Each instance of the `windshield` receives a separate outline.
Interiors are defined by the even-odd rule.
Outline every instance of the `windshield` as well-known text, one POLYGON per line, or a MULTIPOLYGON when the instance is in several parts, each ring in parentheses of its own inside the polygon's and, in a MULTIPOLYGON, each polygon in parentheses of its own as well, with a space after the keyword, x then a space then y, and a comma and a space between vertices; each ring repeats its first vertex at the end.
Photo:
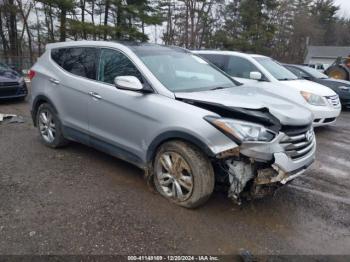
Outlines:
POLYGON ((303 70, 310 75, 315 78, 320 79, 324 79, 328 78, 328 76, 322 73, 315 69, 305 66, 306 67, 302 67, 302 71, 303 70))
POLYGON ((10 69, 7 65, 1 62, 0 63, 0 70, 6 70, 10 69))
POLYGON ((202 91, 215 89, 228 88, 236 86, 232 79, 221 72, 209 64, 204 60, 197 56, 183 51, 179 51, 167 48, 154 49, 140 51, 134 50, 147 67, 164 86, 173 92, 185 92, 202 91))
POLYGON ((281 81, 295 80, 299 78, 296 76, 291 72, 280 64, 273 60, 274 59, 263 57, 255 57, 254 59, 258 62, 274 77, 278 80, 281 81))

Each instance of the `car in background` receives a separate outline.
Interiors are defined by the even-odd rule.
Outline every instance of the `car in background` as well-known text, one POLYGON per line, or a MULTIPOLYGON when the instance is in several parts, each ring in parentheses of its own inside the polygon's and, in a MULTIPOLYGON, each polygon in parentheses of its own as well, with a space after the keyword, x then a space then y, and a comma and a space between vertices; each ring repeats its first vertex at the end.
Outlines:
POLYGON ((305 66, 307 66, 316 70, 320 72, 323 72, 327 70, 330 66, 330 64, 305 64, 305 66))
POLYGON ((290 64, 283 65, 294 74, 300 78, 301 78, 321 84, 330 88, 337 93, 341 101, 341 104, 345 107, 350 107, 350 81, 335 79, 331 78, 324 74, 312 68, 306 66, 290 64))
POLYGON ((33 121, 44 144, 52 148, 63 146, 70 140, 83 143, 130 162, 145 170, 146 177, 162 196, 183 207, 192 208, 204 203, 213 192, 215 182, 221 183, 230 199, 240 202, 243 192, 254 198, 274 193, 276 189, 301 175, 315 160, 316 142, 312 125, 312 115, 309 110, 276 95, 272 95, 260 88, 243 86, 205 60, 181 48, 138 43, 122 43, 95 41, 74 41, 47 45, 45 52, 32 68, 32 113, 33 121))
POLYGON ((28 90, 25 82, 23 76, 5 64, 4 63, 0 63, 0 100, 4 99, 8 99, 15 98, 24 100, 25 98, 28 94, 28 90))
MULTIPOLYGON (((332 124, 335 122, 341 111, 341 104, 338 95, 332 90, 325 86, 299 78, 276 61, 271 58, 266 56, 229 51, 194 51, 192 52, 211 62, 238 81, 244 83, 253 83, 257 86, 266 86, 266 83, 272 83, 276 87, 276 93, 281 91, 277 90, 281 88, 292 88, 299 92, 298 99, 294 101, 311 110, 314 116, 314 127, 332 124)), ((286 99, 291 99, 291 97, 286 97, 286 99)))

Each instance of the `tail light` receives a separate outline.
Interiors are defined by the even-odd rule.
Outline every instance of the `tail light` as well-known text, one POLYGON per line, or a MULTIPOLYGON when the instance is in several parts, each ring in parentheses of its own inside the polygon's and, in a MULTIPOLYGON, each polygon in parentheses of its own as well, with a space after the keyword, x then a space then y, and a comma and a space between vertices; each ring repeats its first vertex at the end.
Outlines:
POLYGON ((29 79, 31 80, 35 77, 36 73, 35 71, 31 70, 29 70, 28 75, 29 79))

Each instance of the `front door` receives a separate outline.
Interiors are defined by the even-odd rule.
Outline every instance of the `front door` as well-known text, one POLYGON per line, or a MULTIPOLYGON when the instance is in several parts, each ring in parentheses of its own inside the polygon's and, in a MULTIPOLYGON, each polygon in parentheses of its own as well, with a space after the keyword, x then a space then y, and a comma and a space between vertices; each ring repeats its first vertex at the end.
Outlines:
POLYGON ((100 62, 98 72, 98 81, 92 87, 92 102, 89 108, 89 129, 91 138, 91 142, 93 146, 101 149, 106 152, 124 159, 135 163, 139 162, 143 151, 143 143, 142 132, 147 132, 147 127, 151 118, 147 116, 145 108, 149 105, 151 97, 155 94, 145 94, 140 92, 117 89, 114 83, 115 76, 135 76, 143 83, 143 78, 141 74, 128 57, 121 52, 114 49, 101 49, 100 62))

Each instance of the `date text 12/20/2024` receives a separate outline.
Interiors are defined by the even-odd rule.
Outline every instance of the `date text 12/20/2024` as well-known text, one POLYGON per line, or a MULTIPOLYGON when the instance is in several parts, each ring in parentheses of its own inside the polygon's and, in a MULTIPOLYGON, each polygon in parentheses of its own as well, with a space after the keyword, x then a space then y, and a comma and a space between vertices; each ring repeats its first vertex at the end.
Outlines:
POLYGON ((167 256, 129 256, 127 257, 128 261, 220 261, 219 257, 217 256, 209 256, 205 255, 193 256, 175 256, 169 255, 167 256))

